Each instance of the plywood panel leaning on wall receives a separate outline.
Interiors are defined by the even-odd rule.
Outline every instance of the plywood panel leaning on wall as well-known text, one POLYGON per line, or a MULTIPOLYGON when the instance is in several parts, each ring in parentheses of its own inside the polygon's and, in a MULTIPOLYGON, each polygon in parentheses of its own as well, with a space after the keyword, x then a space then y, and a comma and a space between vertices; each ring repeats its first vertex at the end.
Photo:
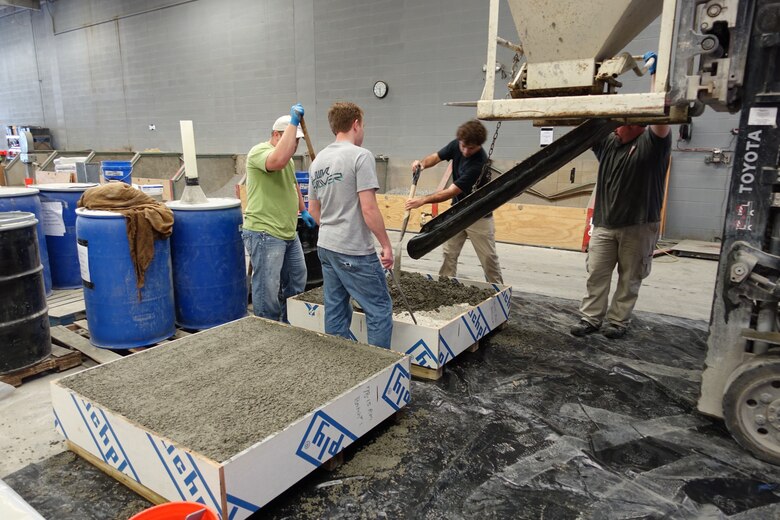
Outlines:
MULTIPOLYGON (((586 224, 587 208, 577 208, 509 203, 499 208, 494 213, 497 240, 502 242, 574 250, 581 250, 582 239, 586 224)), ((403 219, 405 195, 378 195, 377 199, 387 228, 399 230, 403 219)), ((430 204, 412 212, 408 227, 410 232, 419 232, 421 225, 421 217, 424 213, 431 214, 430 204)), ((451 206, 449 202, 439 203, 440 214, 451 206)))

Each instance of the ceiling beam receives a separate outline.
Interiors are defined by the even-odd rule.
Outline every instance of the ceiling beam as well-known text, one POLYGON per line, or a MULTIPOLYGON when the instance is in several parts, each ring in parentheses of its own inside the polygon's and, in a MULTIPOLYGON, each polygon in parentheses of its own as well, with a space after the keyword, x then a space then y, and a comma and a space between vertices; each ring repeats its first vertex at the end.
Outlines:
POLYGON ((36 10, 40 10, 40 0, 0 0, 0 6, 8 6, 20 8, 25 9, 36 10))

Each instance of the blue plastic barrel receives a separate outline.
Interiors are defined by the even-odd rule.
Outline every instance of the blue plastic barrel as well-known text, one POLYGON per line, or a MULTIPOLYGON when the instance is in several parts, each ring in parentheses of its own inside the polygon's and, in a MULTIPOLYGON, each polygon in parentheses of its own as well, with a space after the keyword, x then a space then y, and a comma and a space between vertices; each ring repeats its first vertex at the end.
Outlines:
POLYGON ((204 329, 223 324, 247 316, 247 299, 246 268, 244 248, 241 236, 242 214, 239 199, 211 198, 204 204, 185 204, 180 201, 173 201, 166 204, 174 211, 174 224, 171 239, 171 251, 177 325, 183 328, 204 329))
POLYGON ((303 171, 295 171, 296 180, 299 185, 306 209, 308 209, 308 203, 309 199, 308 195, 309 191, 309 172, 303 171))
POLYGON ((42 211, 38 190, 34 188, 12 187, 0 187, 0 211, 4 212, 13 211, 20 211, 33 213, 38 221, 37 226, 37 236, 39 247, 40 260, 43 267, 43 273, 46 296, 51 295, 52 291, 52 283, 48 252, 43 224, 42 211))
POLYGON ((131 172, 132 172, 132 161, 101 161, 101 168, 104 179, 108 182, 123 182, 132 186, 131 172))
POLYGON ((139 292, 136 286, 136 277, 130 253, 124 216, 119 213, 79 208, 77 212, 76 233, 81 254, 81 274, 84 278, 84 295, 90 340, 97 347, 117 349, 126 349, 154 344, 175 334, 173 287, 171 275, 170 246, 169 239, 154 240, 154 257, 145 274, 145 286, 139 292))
POLYGON ((94 183, 56 183, 35 185, 39 192, 43 213, 43 227, 47 245, 52 284, 54 289, 73 289, 82 287, 76 243, 76 216, 75 212, 79 198, 89 188, 98 186, 94 183))

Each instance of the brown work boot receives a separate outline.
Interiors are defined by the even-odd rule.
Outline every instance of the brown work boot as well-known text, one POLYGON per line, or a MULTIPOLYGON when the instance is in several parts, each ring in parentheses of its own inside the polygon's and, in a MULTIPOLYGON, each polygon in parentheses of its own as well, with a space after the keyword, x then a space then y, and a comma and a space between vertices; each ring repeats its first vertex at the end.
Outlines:
POLYGON ((598 331, 598 327, 595 326, 586 320, 582 318, 577 324, 573 325, 570 329, 571 334, 577 337, 582 337, 593 333, 598 331))
POLYGON ((610 323, 604 328, 603 333, 604 336, 609 339, 619 339, 625 336, 627 332, 627 327, 621 326, 614 324, 610 323))

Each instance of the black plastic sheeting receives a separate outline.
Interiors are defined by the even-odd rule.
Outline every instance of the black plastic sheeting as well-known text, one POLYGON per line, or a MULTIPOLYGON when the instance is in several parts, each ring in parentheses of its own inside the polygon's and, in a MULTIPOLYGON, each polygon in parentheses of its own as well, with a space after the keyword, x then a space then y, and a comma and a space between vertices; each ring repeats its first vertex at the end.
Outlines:
POLYGON ((4 478, 5 482, 46 519, 102 520, 107 519, 125 520, 137 513, 153 505, 122 484, 71 452, 65 452, 53 456, 37 464, 31 464, 4 478))
POLYGON ((397 424, 384 425, 347 451, 347 463, 334 473, 318 471, 258 512, 253 518, 552 518, 722 518, 757 519, 780 518, 780 468, 756 460, 734 442, 721 423, 695 413, 706 340, 706 323, 639 312, 627 337, 610 341, 599 334, 577 339, 568 334, 568 327, 576 322, 578 302, 527 294, 514 298, 509 326, 486 341, 486 345, 475 353, 464 353, 448 366, 439 382, 413 382, 412 402, 397 424), (367 457, 388 456, 383 446, 397 449, 396 459, 373 465, 367 457), (385 440, 399 430, 401 439, 385 440))
MULTIPOLYGON (((623 340, 609 340, 598 334, 576 339, 568 334, 568 327, 575 322, 578 302, 523 293, 514 298, 509 326, 492 337, 476 353, 464 353, 448 365, 443 378, 435 382, 413 382, 412 402, 401 415, 384 423, 346 450, 346 463, 334 472, 318 470, 252 516, 256 518, 519 518, 599 518, 622 519, 653 518, 732 518, 742 520, 780 518, 780 468, 755 459, 733 441, 721 423, 695 413, 706 338, 706 323, 639 312, 628 335, 623 340)), ((7 477, 5 481, 47 517, 71 518, 57 504, 63 500, 101 501, 97 492, 81 498, 77 492, 59 490, 45 468, 60 455, 7 477)), ((59 483, 64 488, 84 479, 114 481, 98 472, 86 476, 81 469, 59 483)), ((101 514, 79 518, 128 518, 101 514)), ((127 500, 140 500, 132 491, 126 490, 127 500)), ((105 513, 111 509, 96 503, 94 509, 105 513)), ((112 500, 122 491, 112 489, 112 500)))

